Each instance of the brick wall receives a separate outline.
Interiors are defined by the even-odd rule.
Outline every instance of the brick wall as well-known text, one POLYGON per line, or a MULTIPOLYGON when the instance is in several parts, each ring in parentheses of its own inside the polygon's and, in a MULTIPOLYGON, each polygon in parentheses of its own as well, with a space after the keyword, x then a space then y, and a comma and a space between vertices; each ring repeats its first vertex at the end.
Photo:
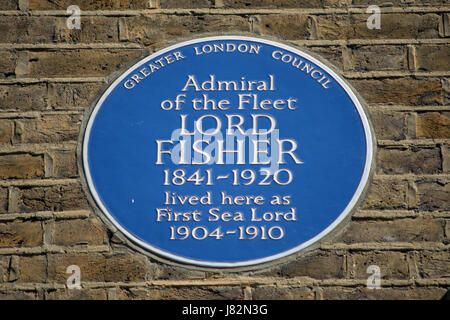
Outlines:
POLYGON ((0 0, 0 299, 345 299, 349 298, 390 299, 440 299, 450 284, 450 25, 450 6, 446 0, 393 0, 389 1, 345 0, 200 0, 196 1, 154 0, 0 0), (295 255, 279 264, 273 264, 261 269, 228 272, 164 263, 128 246, 121 236, 108 229, 90 206, 81 182, 77 156, 80 127, 86 110, 109 81, 109 77, 132 61, 184 37, 191 37, 208 32, 239 32, 282 39, 312 51, 333 63, 368 103, 378 142, 375 175, 367 197, 339 237, 306 254, 295 255), (366 267, 373 264, 380 266, 382 274, 382 290, 366 289, 366 267), (81 30, 66 29, 66 7, 74 3, 82 9, 81 30), (66 267, 73 264, 81 267, 82 290, 66 289, 66 267), (369 30, 366 26, 368 4, 380 4, 382 11, 380 30, 369 30))

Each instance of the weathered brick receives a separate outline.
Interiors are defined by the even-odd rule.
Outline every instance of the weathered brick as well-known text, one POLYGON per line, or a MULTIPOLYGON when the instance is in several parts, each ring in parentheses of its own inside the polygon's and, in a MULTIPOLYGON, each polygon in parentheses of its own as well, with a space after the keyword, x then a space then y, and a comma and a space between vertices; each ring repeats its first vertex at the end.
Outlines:
MULTIPOLYGON (((351 3, 356 6, 366 6, 366 7, 372 4, 378 5, 387 3, 383 0, 351 0, 351 3)), ((401 2, 405 2, 402 0, 392 0, 388 2, 397 5, 403 3, 401 2)))
POLYGON ((0 10, 18 10, 19 8, 18 4, 19 0, 0 0, 0 10))
POLYGON ((14 75, 15 68, 16 66, 17 56, 14 52, 10 51, 0 51, 0 61, 3 61, 0 65, 0 78, 5 78, 14 75))
POLYGON ((51 176, 60 178, 65 177, 75 177, 78 175, 78 171, 75 151, 57 151, 51 153, 52 169, 51 176))
POLYGON ((254 1, 244 0, 222 0, 224 8, 316 8, 321 7, 328 4, 336 4, 340 1, 332 0, 319 1, 315 0, 305 0, 301 1, 295 0, 258 0, 254 1))
POLYGON ((447 219, 445 226, 445 236, 447 240, 450 240, 450 221, 448 220, 447 219))
POLYGON ((346 39, 350 37, 351 31, 349 25, 349 20, 348 16, 341 16, 335 15, 337 16, 322 16, 316 17, 315 22, 316 20, 317 36, 320 39, 329 39, 344 38, 346 39))
POLYGON ((160 7, 164 9, 179 8, 187 8, 191 9, 196 8, 213 8, 214 6, 214 1, 206 0, 160 0, 160 7))
POLYGON ((450 277, 450 252, 423 252, 416 255, 416 263, 419 273, 422 278, 446 278, 450 277))
POLYGON ((41 211, 55 211, 72 210, 88 208, 88 204, 84 192, 79 184, 71 184, 71 185, 37 187, 21 187, 18 189, 19 195, 18 204, 19 210, 24 212, 41 211))
POLYGON ((22 291, 11 290, 7 291, 0 291, 0 300, 36 300, 37 296, 36 292, 31 291, 22 291))
POLYGON ((405 113, 397 112, 392 112, 376 110, 370 110, 370 112, 373 122, 375 133, 378 139, 401 140, 405 139, 407 134, 406 117, 405 113))
POLYGON ((66 18, 59 19, 56 30, 56 40, 63 42, 93 43, 98 42, 116 42, 119 40, 117 18, 113 17, 82 17, 80 20, 80 29, 69 29, 66 25, 66 18))
POLYGON ((88 49, 90 50, 76 50, 42 51, 30 52, 29 57, 29 75, 33 77, 60 77, 79 76, 83 77, 94 76, 106 76, 118 70, 126 63, 142 54, 142 50, 132 50, 128 49, 100 50, 88 49))
POLYGON ((151 269, 153 272, 152 277, 159 280, 166 279, 172 280, 179 279, 202 279, 206 278, 206 272, 199 270, 192 270, 173 266, 154 264, 152 264, 151 269))
POLYGON ((157 14, 153 15, 126 18, 126 28, 128 31, 129 40, 141 43, 145 45, 151 45, 157 47, 167 46, 167 40, 183 36, 208 32, 237 31, 250 32, 250 25, 247 18, 239 16, 231 15, 222 16, 212 15, 176 16, 170 16, 157 14))
POLYGON ((450 173, 450 145, 443 145, 441 146, 442 154, 442 162, 443 172, 446 173, 450 173))
POLYGON ((107 243, 107 235, 102 223, 97 219, 77 219, 75 220, 66 220, 56 221, 53 230, 53 243, 57 245, 75 245, 79 244, 100 245, 107 243))
MULTIPOLYGON (((442 85, 444 96, 444 104, 446 105, 450 104, 450 78, 446 78, 442 79, 442 85)), ((449 16, 450 18, 450 15, 449 16)))
MULTIPOLYGON (((3 111, 25 111, 44 110, 46 107, 47 93, 47 89, 45 84, 30 84, 26 85, 20 84, 15 84, 11 85, 0 85, 0 92, 1 106, 3 111)), ((0 128, 1 131, 1 125, 0 128)))
POLYGON ((9 273, 10 257, 8 256, 0 256, 0 283, 7 282, 9 278, 9 273))
POLYGON ((0 155, 0 178, 6 179, 17 178, 33 178, 40 177, 44 175, 44 161, 42 155, 18 154, 7 154, 5 155, 0 155))
POLYGON ((427 6, 444 4, 448 1, 446 0, 392 0, 388 1, 384 0, 354 0, 352 1, 353 5, 358 6, 368 7, 370 5, 386 5, 405 6, 409 6, 413 3, 418 6, 427 6))
POLYGON ((410 14, 392 14, 384 13, 382 16, 380 29, 367 29, 367 20, 370 14, 360 15, 362 14, 327 16, 320 16, 316 17, 318 34, 318 39, 378 39, 383 38, 387 39, 422 38, 439 38, 438 32, 440 17, 438 14, 410 14))
POLYGON ((0 187, 0 213, 6 213, 8 209, 8 190, 9 189, 0 187))
POLYGON ((367 197, 363 203, 363 208, 368 209, 375 209, 398 208, 403 208, 407 207, 407 189, 408 187, 406 182, 402 182, 386 180, 374 180, 370 187, 369 193, 367 197))
POLYGON ((352 69, 358 71, 370 71, 393 70, 403 70, 408 67, 406 50, 405 47, 397 46, 357 46, 351 49, 350 64, 352 64, 352 69))
POLYGON ((113 0, 103 1, 81 0, 76 1, 76 3, 72 0, 29 0, 29 10, 66 10, 69 6, 74 4, 78 5, 81 10, 104 10, 131 9, 145 9, 148 0, 113 0))
POLYGON ((0 247, 29 247, 38 246, 42 244, 43 238, 42 240, 43 234, 41 224, 40 222, 20 221, 13 221, 15 222, 0 223, 0 247))
POLYGON ((79 290, 77 289, 66 289, 48 290, 45 296, 46 300, 107 300, 107 293, 106 289, 101 288, 95 289, 85 289, 83 288, 79 290))
POLYGON ((380 269, 381 275, 381 279, 409 279, 409 270, 407 258, 404 253, 396 252, 364 252, 362 253, 352 254, 350 258, 353 277, 357 279, 367 279, 371 273, 367 273, 367 268, 372 265, 377 265, 380 269))
POLYGON ((95 97, 99 94, 101 87, 102 89, 103 84, 95 83, 85 83, 81 84, 77 83, 60 83, 58 84, 49 84, 49 93, 50 91, 49 103, 52 109, 58 110, 71 109, 82 109, 86 108, 89 104, 93 102, 95 97))
POLYGON ((0 16, 0 43, 35 43, 52 42, 55 34, 55 26, 56 20, 52 17, 15 16, 0 16))
POLYGON ((411 105, 433 105, 442 104, 442 89, 441 82, 437 79, 418 79, 401 78, 397 79, 357 79, 351 80, 351 82, 358 91, 368 103, 388 104, 411 105))
POLYGON ((340 70, 344 70, 343 63, 342 51, 341 47, 333 46, 328 46, 324 47, 309 47, 308 50, 312 51, 322 57, 327 61, 330 62, 336 67, 340 70))
POLYGON ((436 219, 415 218, 417 219, 406 219, 390 221, 352 221, 341 237, 340 240, 346 243, 375 242, 379 241, 384 242, 410 242, 433 241, 442 241, 444 237, 443 232, 443 221, 436 219))
POLYGON ((13 121, 4 119, 0 119, 0 144, 9 144, 11 141, 14 135, 14 126, 13 121))
POLYGON ((15 132, 14 143, 47 143, 67 141, 76 141, 78 137, 82 116, 78 114, 60 115, 49 114, 51 115, 44 115, 38 118, 30 119, 23 119, 15 121, 15 132))
POLYGON ((265 15, 263 16, 257 16, 254 28, 256 32, 262 35, 268 35, 275 36, 290 40, 309 39, 311 35, 310 24, 311 24, 310 20, 307 16, 303 15, 265 15))
POLYGON ((450 203, 449 199, 450 191, 450 182, 445 183, 441 182, 418 182, 417 185, 419 196, 419 209, 427 211, 440 210, 450 210, 450 203))
POLYGON ((352 0, 323 0, 323 6, 326 7, 346 7, 350 5, 351 5, 352 0))
POLYGON ((425 113, 419 113, 416 123, 416 133, 418 137, 431 138, 439 139, 442 138, 446 139, 450 138, 450 112, 441 112, 443 113, 435 112, 429 112, 425 113))
MULTIPOLYGON (((395 288, 383 287, 380 289, 370 289, 366 287, 351 288, 345 287, 323 287, 323 298, 327 300, 352 300, 356 299, 361 300, 435 300, 440 299, 443 297, 447 290, 443 288, 433 287, 409 287, 395 288)), ((380 284, 383 285, 383 280, 380 284)))
POLYGON ((343 257, 333 253, 317 253, 302 257, 281 267, 278 273, 282 276, 289 277, 306 276, 319 279, 335 278, 339 278, 343 276, 343 257))
POLYGON ((118 299, 123 300, 135 299, 138 300, 243 300, 243 290, 239 287, 218 287, 182 287, 178 288, 174 287, 158 288, 134 288, 122 289, 118 294, 118 299))
POLYGON ((448 71, 450 66, 450 47, 447 45, 421 45, 416 47, 416 69, 423 71, 448 71))
POLYGON ((65 283, 67 278, 66 268, 71 265, 76 265, 80 267, 81 275, 81 281, 143 281, 147 280, 147 262, 145 258, 135 255, 123 255, 105 256, 101 254, 96 254, 75 254, 53 255, 48 257, 48 273, 49 279, 59 282, 65 283))
POLYGON ((312 300, 316 297, 314 293, 309 287, 287 287, 267 286, 262 287, 255 287, 252 295, 252 298, 256 300, 312 300))
POLYGON ((352 37, 359 38, 371 38, 375 39, 384 38, 396 38, 400 39, 407 38, 437 38, 439 35, 438 31, 440 19, 440 15, 432 13, 422 14, 414 14, 410 13, 406 14, 388 14, 384 13, 382 16, 380 29, 367 29, 367 20, 370 14, 358 15, 351 15, 350 18, 351 27, 353 32, 352 37))
POLYGON ((442 172, 442 166, 441 162, 440 149, 436 148, 425 148, 414 147, 410 148, 384 148, 378 150, 377 159, 377 172, 384 174, 404 174, 408 173, 421 174, 433 174, 442 172))
POLYGON ((29 282, 42 283, 46 282, 47 273, 46 266, 46 256, 19 256, 19 269, 17 282, 29 282))

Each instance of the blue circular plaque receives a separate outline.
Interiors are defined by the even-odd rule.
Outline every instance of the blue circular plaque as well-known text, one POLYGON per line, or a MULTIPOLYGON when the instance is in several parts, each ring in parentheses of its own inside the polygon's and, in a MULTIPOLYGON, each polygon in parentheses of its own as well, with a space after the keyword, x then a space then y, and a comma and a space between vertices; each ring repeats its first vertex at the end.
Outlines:
POLYGON ((368 181, 373 154, 371 128, 360 102, 350 87, 331 69, 307 53, 286 45, 258 38, 235 36, 220 36, 192 40, 166 48, 140 61, 115 80, 102 96, 93 110, 86 127, 83 148, 84 169, 89 188, 97 204, 112 224, 136 244, 156 254, 180 262, 204 266, 227 267, 254 265, 286 256, 313 244, 333 230, 354 208, 368 181))

